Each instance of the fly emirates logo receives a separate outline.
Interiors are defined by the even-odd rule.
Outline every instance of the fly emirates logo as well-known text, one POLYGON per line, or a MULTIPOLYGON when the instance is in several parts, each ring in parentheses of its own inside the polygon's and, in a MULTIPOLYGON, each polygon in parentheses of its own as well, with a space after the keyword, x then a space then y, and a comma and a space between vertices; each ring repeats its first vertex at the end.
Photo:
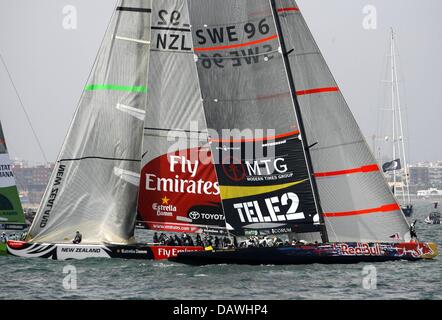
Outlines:
POLYGON ((163 178, 151 173, 146 174, 146 190, 149 191, 169 192, 176 193, 202 194, 211 195, 220 195, 220 190, 218 182, 206 181, 200 179, 196 180, 200 163, 197 159, 194 163, 184 157, 172 156, 168 159, 170 165, 169 170, 171 174, 175 174, 175 177, 171 178, 163 178), (183 179, 180 175, 188 177, 187 179, 183 179))

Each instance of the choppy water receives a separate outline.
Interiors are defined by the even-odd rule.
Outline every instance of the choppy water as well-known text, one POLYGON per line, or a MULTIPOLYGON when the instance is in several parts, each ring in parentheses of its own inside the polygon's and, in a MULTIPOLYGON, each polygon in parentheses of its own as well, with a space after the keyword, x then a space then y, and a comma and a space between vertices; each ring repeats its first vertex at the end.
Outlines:
MULTIPOLYGON (((0 257, 0 267, 2 278, 0 282, 0 299, 211 299, 367 299, 442 299, 442 262, 440 258, 433 261, 380 263, 372 265, 376 268, 377 280, 377 289, 363 289, 363 269, 369 264, 344 265, 272 266, 230 266, 226 265, 199 267, 191 267, 168 262, 109 260, 91 260, 68 262, 59 262, 40 259, 24 259, 12 257, 0 257), (69 264, 77 269, 77 290, 65 290, 62 280, 67 276, 62 271, 69 264)), ((442 244, 442 226, 427 226, 422 221, 431 209, 431 204, 419 203, 414 216, 421 222, 417 226, 419 238, 442 244)), ((140 233, 140 237, 147 236, 140 233)))

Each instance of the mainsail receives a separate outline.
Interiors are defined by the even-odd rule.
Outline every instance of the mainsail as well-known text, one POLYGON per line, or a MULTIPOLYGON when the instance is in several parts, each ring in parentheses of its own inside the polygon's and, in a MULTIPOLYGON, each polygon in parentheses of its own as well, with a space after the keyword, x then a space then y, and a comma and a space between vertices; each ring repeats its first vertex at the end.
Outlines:
POLYGON ((14 176, 12 169, 12 165, 9 156, 1 124, 0 122, 0 230, 19 230, 26 226, 25 222, 23 209, 20 200, 14 176))
POLYGON ((321 227, 319 214, 298 121, 294 108, 293 98, 290 94, 285 65, 280 52, 280 44, 269 0, 191 0, 189 8, 198 73, 207 125, 211 128, 210 139, 227 225, 233 234, 240 235, 319 231, 321 227))
POLYGON ((148 103, 144 131, 143 156, 138 207, 139 219, 147 228, 161 231, 195 233, 203 231, 222 234, 225 230, 225 221, 220 198, 220 191, 212 161, 198 78, 193 51, 192 35, 188 9, 186 0, 153 1, 152 16, 152 44, 150 56, 148 103))
POLYGON ((146 102, 148 62, 150 41, 150 31, 151 1, 143 0, 120 0, 113 15, 89 80, 82 97, 40 207, 29 233, 28 240, 35 242, 70 242, 78 230, 83 234, 83 243, 127 243, 133 241, 141 154, 141 143, 146 102))
MULTIPOLYGON (((278 0, 277 5, 283 30, 283 35, 288 47, 290 63, 294 78, 301 111, 306 127, 306 134, 310 144, 318 143, 310 149, 322 209, 330 241, 335 242, 344 241, 391 242, 391 235, 398 233, 400 237, 396 241, 409 241, 409 226, 400 208, 387 185, 376 161, 368 146, 313 37, 295 1, 291 0, 278 0)), ((281 94, 290 94, 281 90, 281 94)))

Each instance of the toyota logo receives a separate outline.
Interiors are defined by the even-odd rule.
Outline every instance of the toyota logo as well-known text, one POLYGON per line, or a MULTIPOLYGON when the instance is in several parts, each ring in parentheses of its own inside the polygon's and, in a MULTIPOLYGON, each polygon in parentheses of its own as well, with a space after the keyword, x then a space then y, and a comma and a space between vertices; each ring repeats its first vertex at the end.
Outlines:
POLYGON ((190 219, 194 220, 198 220, 200 217, 201 216, 199 212, 193 211, 194 212, 190 212, 188 216, 189 216, 190 219))

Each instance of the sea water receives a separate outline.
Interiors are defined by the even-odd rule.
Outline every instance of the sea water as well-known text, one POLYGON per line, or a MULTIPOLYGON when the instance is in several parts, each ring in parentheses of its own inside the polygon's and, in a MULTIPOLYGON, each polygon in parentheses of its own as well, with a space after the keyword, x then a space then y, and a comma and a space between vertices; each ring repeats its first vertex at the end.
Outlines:
MULTIPOLYGON (((2 276, 0 283, 0 299, 192 299, 208 299, 212 300, 225 299, 369 299, 442 299, 442 264, 441 257, 431 261, 407 262, 402 261, 370 264, 338 265, 272 266, 246 266, 224 265, 193 267, 165 261, 149 261, 109 259, 101 259, 61 262, 42 259, 26 259, 8 256, 0 256, 0 268, 2 276)), ((420 239, 442 244, 442 225, 427 225, 422 222, 432 208, 431 203, 417 203, 414 215, 411 219, 418 219, 417 229, 420 239)), ((145 231, 137 231, 139 240, 150 240, 151 234, 145 231)))

